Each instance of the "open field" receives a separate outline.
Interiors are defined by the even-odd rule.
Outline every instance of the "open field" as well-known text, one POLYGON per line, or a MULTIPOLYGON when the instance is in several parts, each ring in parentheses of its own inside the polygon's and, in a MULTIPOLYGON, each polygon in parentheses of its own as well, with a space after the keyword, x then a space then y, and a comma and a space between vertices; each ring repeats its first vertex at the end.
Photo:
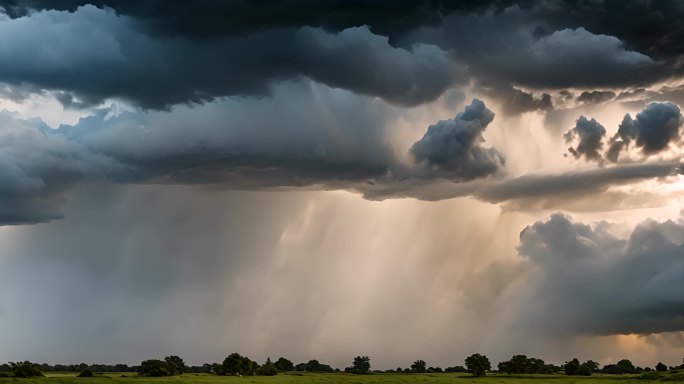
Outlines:
POLYGON ((22 383, 31 384, 104 384, 125 383, 145 384, 150 383, 199 384, 245 383, 262 384, 315 384, 319 383, 342 384, 367 384, 394 383, 404 384, 415 383, 438 384, 473 384, 477 383, 488 384, 523 384, 546 383, 551 382, 555 384, 623 384, 653 382, 661 382, 640 380, 638 375, 596 375, 589 377, 585 377, 558 375, 518 375, 514 376, 502 375, 490 375, 486 377, 478 378, 462 374, 383 374, 359 375, 340 373, 287 373, 274 376, 249 376, 242 377, 186 374, 178 376, 155 378, 141 377, 128 373, 129 377, 121 377, 122 374, 108 373, 89 378, 78 378, 75 373, 58 373, 50 372, 47 377, 26 379, 0 378, 0 384, 18 384, 22 383))

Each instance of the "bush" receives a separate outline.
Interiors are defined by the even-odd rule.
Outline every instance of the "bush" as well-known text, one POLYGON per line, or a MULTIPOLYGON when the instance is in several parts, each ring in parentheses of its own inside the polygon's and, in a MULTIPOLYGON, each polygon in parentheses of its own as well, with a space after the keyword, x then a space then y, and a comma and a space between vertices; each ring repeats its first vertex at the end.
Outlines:
POLYGON ((78 377, 93 377, 93 372, 89 369, 85 369, 79 373, 78 377))
POLYGON ((12 368, 12 372, 14 377, 23 378, 36 377, 43 376, 43 375, 38 364, 34 364, 29 362, 14 364, 12 368))
POLYGON ((150 359, 142 362, 138 370, 138 373, 143 376, 156 377, 169 376, 174 374, 168 370, 166 362, 156 359, 150 359))
POLYGON ((660 380, 664 377, 656 372, 646 372, 648 373, 644 373, 638 378, 641 380, 660 380))
POLYGON ((0 378, 7 378, 11 377, 11 374, 8 372, 0 372, 0 378))

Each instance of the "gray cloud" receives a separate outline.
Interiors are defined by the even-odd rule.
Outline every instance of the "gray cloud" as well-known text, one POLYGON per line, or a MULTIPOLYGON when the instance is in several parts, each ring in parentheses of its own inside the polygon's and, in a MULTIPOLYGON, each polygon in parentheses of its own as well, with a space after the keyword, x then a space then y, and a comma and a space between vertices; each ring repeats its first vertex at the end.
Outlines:
POLYGON ((684 287, 680 281, 684 268, 684 222, 661 222, 647 221, 638 225, 626 239, 612 234, 610 224, 603 222, 593 227, 582 223, 576 223, 564 215, 554 214, 548 221, 535 223, 521 232, 518 250, 521 255, 528 258, 540 268, 534 284, 534 294, 529 299, 537 304, 531 313, 522 315, 525 321, 530 321, 532 326, 557 332, 579 332, 593 334, 604 334, 653 333, 684 330, 684 299, 684 287))
POLYGON ((675 144, 679 141, 681 129, 684 119, 678 106, 669 102, 660 103, 655 102, 649 104, 633 118, 629 114, 625 115, 616 134, 611 140, 609 149, 607 153, 607 158, 612 161, 618 161, 620 152, 632 143, 646 156, 665 150, 671 143, 675 144))
POLYGON ((482 101, 474 99, 472 103, 468 106, 452 120, 440 121, 430 126, 423 137, 412 145, 410 151, 417 161, 437 170, 448 172, 448 177, 458 180, 469 180, 493 174, 503 168, 505 161, 503 157, 496 149, 483 147, 479 144, 484 141, 482 134, 494 118, 494 113, 486 107, 482 101))
POLYGON ((616 97, 616 93, 611 91, 583 91, 577 98, 578 103, 591 104, 601 104, 610 101, 616 97))
POLYGON ((601 154, 603 146, 603 139, 606 133, 605 128, 594 119, 589 120, 583 116, 579 116, 575 126, 564 135, 565 142, 573 142, 577 137, 579 140, 577 147, 569 147, 569 152, 576 158, 580 158, 584 156, 587 160, 601 161, 603 158, 601 154))
POLYGON ((505 115, 516 115, 526 112, 539 110, 546 111, 553 109, 551 97, 548 93, 544 93, 539 96, 534 95, 516 88, 508 84, 494 83, 490 84, 486 81, 481 81, 476 85, 475 90, 487 96, 495 99, 501 103, 503 108, 502 111, 505 115))
POLYGON ((195 108, 179 106, 172 111, 146 112, 138 111, 117 113, 115 107, 97 110, 74 125, 63 125, 53 130, 39 120, 22 120, 6 112, 0 122, 0 159, 5 166, 0 172, 1 224, 16 224, 42 222, 60 218, 59 208, 69 191, 79 184, 103 181, 122 183, 144 183, 193 185, 235 190, 255 190, 278 187, 292 188, 361 190, 413 178, 429 184, 431 180, 446 179, 459 182, 485 177, 498 172, 503 166, 503 157, 494 149, 480 146, 482 132, 495 116, 477 99, 453 120, 439 122, 429 127, 424 137, 410 148, 418 163, 405 163, 394 153, 408 148, 391 148, 387 142, 386 124, 393 107, 351 94, 306 82, 282 84, 276 89, 277 97, 264 99, 229 99, 195 108))
POLYGON ((142 27, 136 20, 117 15, 112 11, 86 6, 72 12, 43 11, 18 19, 0 21, 0 33, 14 37, 0 47, 0 81, 17 86, 26 84, 55 91, 59 100, 69 107, 93 105, 107 98, 121 98, 148 108, 161 108, 180 103, 199 103, 228 95, 269 95, 275 82, 306 77, 328 85, 382 98, 393 103, 411 106, 436 99, 453 84, 466 81, 465 77, 445 52, 434 46, 417 44, 405 49, 390 46, 386 37, 375 35, 366 27, 347 29, 335 34, 309 27, 260 30, 248 35, 231 35, 213 39, 198 39, 150 35, 141 32, 142 27), (54 41, 59 41, 59 54, 56 53, 54 41))

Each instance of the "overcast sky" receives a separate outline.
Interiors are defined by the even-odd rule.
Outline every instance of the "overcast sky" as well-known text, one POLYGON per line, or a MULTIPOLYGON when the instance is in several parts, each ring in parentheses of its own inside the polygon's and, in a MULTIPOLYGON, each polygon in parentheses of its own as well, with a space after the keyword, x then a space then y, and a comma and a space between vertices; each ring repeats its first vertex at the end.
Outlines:
POLYGON ((454 366, 474 352, 487 354, 495 363, 521 353, 559 364, 574 357, 606 364, 628 357, 638 365, 678 364, 684 355, 684 93, 684 2, 673 1, 513 2, 385 1, 348 3, 344 1, 91 1, 0 0, 0 247, 0 361, 28 360, 53 363, 129 363, 176 353, 192 364, 220 361, 234 351, 258 361, 284 356, 296 362, 315 359, 343 369, 357 355, 369 355, 375 369, 406 367, 419 358, 434 366, 454 366))

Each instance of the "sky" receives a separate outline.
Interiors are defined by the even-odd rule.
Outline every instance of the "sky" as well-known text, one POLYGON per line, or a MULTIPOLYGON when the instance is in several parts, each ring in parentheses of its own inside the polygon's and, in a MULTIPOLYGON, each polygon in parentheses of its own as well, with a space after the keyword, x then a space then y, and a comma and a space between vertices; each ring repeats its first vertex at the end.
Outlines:
POLYGON ((558 364, 576 357, 608 364, 627 357, 640 366, 678 365, 684 355, 684 73, 684 1, 517 1, 236 1, 0 0, 0 357, 0 361, 28 360, 51 363, 129 363, 176 354, 192 365, 220 361, 234 351, 261 362, 283 356, 298 363, 314 359, 344 369, 356 355, 369 355, 374 369, 406 367, 420 358, 432 366, 459 366, 470 353, 484 353, 495 363, 521 353, 558 364))

